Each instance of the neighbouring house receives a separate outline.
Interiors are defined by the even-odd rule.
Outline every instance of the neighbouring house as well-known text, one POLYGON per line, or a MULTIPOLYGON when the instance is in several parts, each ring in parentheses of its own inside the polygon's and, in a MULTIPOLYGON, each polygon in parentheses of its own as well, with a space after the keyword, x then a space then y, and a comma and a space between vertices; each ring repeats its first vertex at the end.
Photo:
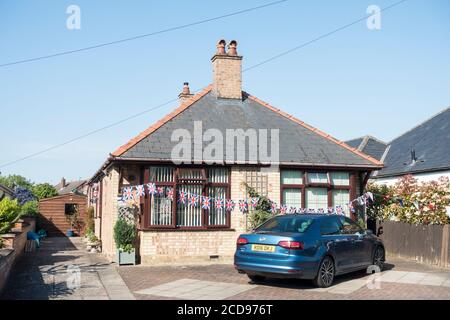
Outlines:
POLYGON ((0 202, 3 198, 7 197, 11 199, 13 199, 14 195, 14 191, 6 186, 1 184, 0 185, 0 202))
POLYGON ((450 108, 447 108, 439 113, 388 143, 384 143, 372 137, 355 139, 347 142, 348 144, 358 148, 361 151, 378 159, 384 163, 384 167, 380 170, 373 173, 371 179, 380 184, 392 185, 401 177, 405 175, 410 174, 419 181, 431 181, 443 176, 450 178, 450 108), (364 139, 369 142, 364 144, 364 139))
MULTIPOLYGON (((86 187, 86 181, 84 180, 67 182, 63 177, 60 183, 55 186, 58 192, 58 196, 39 200, 39 211, 41 215, 41 227, 46 230, 47 234, 50 236, 66 236, 67 230, 71 229, 70 218, 74 216, 77 212, 82 221, 86 221, 87 213, 87 198, 83 191, 86 187)), ((79 235, 84 235, 85 225, 79 230, 79 235)), ((74 230, 77 234, 78 231, 74 230)))
POLYGON ((54 186, 58 192, 59 195, 72 194, 86 194, 87 187, 86 180, 79 180, 71 181, 67 182, 65 178, 63 177, 60 182, 56 185, 54 186))
POLYGON ((213 83, 195 95, 190 93, 188 82, 184 84, 179 107, 113 152, 88 182, 88 202, 95 207, 96 234, 102 241, 102 251, 112 259, 116 252, 113 236, 113 227, 118 217, 119 203, 124 187, 155 183, 156 187, 169 188, 174 191, 174 198, 134 194, 133 199, 126 204, 134 203, 138 209, 138 230, 139 238, 137 251, 143 264, 151 264, 196 262, 232 258, 238 234, 245 232, 248 225, 248 215, 240 212, 237 206, 230 212, 216 208, 204 209, 200 205, 193 207, 180 203, 180 192, 230 199, 246 199, 248 195, 243 183, 252 187, 260 194, 281 205, 315 209, 343 205, 362 194, 365 185, 372 171, 381 169, 381 162, 315 128, 242 90, 242 57, 237 54, 237 42, 231 41, 226 51, 223 39, 217 46, 217 53, 212 57, 213 83))

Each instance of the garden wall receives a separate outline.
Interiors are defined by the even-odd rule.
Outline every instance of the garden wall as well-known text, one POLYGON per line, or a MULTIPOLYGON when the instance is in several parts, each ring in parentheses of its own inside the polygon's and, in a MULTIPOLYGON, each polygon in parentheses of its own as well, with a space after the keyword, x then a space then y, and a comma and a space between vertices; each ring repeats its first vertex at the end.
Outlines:
POLYGON ((5 287, 8 278, 14 265, 18 260, 24 251, 25 245, 27 241, 27 232, 35 230, 35 218, 24 218, 22 222, 18 222, 15 226, 11 231, 11 233, 1 235, 4 241, 5 247, 0 250, 0 294, 5 287))
POLYGON ((450 267, 450 252, 449 239, 450 225, 413 225, 400 222, 387 221, 378 223, 379 227, 383 227, 383 234, 380 236, 385 244, 387 254, 414 260, 418 262, 444 267, 450 267))

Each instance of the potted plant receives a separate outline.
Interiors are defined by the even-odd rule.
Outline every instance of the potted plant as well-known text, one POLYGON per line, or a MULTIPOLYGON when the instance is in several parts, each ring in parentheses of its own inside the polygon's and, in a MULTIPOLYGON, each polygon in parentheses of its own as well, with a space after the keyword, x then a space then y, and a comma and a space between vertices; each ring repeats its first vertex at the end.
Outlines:
POLYGON ((116 254, 116 260, 119 265, 131 264, 135 265, 136 261, 136 254, 134 244, 136 237, 136 228, 134 224, 122 218, 119 218, 116 223, 114 227, 114 238, 116 245, 117 249, 116 254))
POLYGON ((84 222, 81 218, 77 209, 75 209, 72 214, 68 214, 67 213, 66 218, 69 223, 71 227, 72 228, 67 230, 66 234, 69 238, 74 236, 74 230, 76 230, 78 235, 80 235, 81 231, 81 230, 84 226, 84 222))

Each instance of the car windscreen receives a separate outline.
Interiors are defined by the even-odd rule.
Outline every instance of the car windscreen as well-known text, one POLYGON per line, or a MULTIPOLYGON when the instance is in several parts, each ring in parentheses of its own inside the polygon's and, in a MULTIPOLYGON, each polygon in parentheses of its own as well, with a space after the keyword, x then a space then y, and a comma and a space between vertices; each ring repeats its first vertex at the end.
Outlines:
POLYGON ((285 217, 276 217, 267 221, 255 230, 257 232, 284 232, 301 233, 305 233, 313 222, 312 218, 297 216, 288 217, 284 216, 285 217))

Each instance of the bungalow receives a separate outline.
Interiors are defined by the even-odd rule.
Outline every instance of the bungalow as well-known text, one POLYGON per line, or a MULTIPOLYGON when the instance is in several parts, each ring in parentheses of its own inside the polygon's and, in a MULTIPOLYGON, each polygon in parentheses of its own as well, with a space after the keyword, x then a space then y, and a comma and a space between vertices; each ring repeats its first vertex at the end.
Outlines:
POLYGON ((344 205, 361 194, 371 172, 382 167, 381 162, 280 110, 242 90, 242 56, 238 55, 236 41, 231 41, 226 49, 226 42, 222 39, 217 45, 217 51, 212 58, 213 83, 195 95, 190 93, 189 84, 185 83, 180 97, 180 105, 172 112, 110 154, 106 161, 88 182, 88 200, 95 208, 96 234, 102 241, 102 250, 110 258, 115 257, 115 246, 113 238, 113 227, 118 215, 122 194, 126 190, 127 205, 134 204, 137 209, 139 243, 137 251, 143 264, 202 262, 214 259, 227 259, 233 257, 237 235, 247 229, 248 215, 239 211, 239 205, 229 210, 213 204, 205 207, 197 204, 198 198, 193 196, 196 206, 186 204, 184 197, 189 194, 213 199, 246 199, 248 195, 244 184, 254 188, 258 194, 266 196, 279 206, 316 209, 344 205), (164 196, 150 195, 156 187, 164 196), (131 193, 130 187, 145 186, 143 190, 135 187, 131 193))

